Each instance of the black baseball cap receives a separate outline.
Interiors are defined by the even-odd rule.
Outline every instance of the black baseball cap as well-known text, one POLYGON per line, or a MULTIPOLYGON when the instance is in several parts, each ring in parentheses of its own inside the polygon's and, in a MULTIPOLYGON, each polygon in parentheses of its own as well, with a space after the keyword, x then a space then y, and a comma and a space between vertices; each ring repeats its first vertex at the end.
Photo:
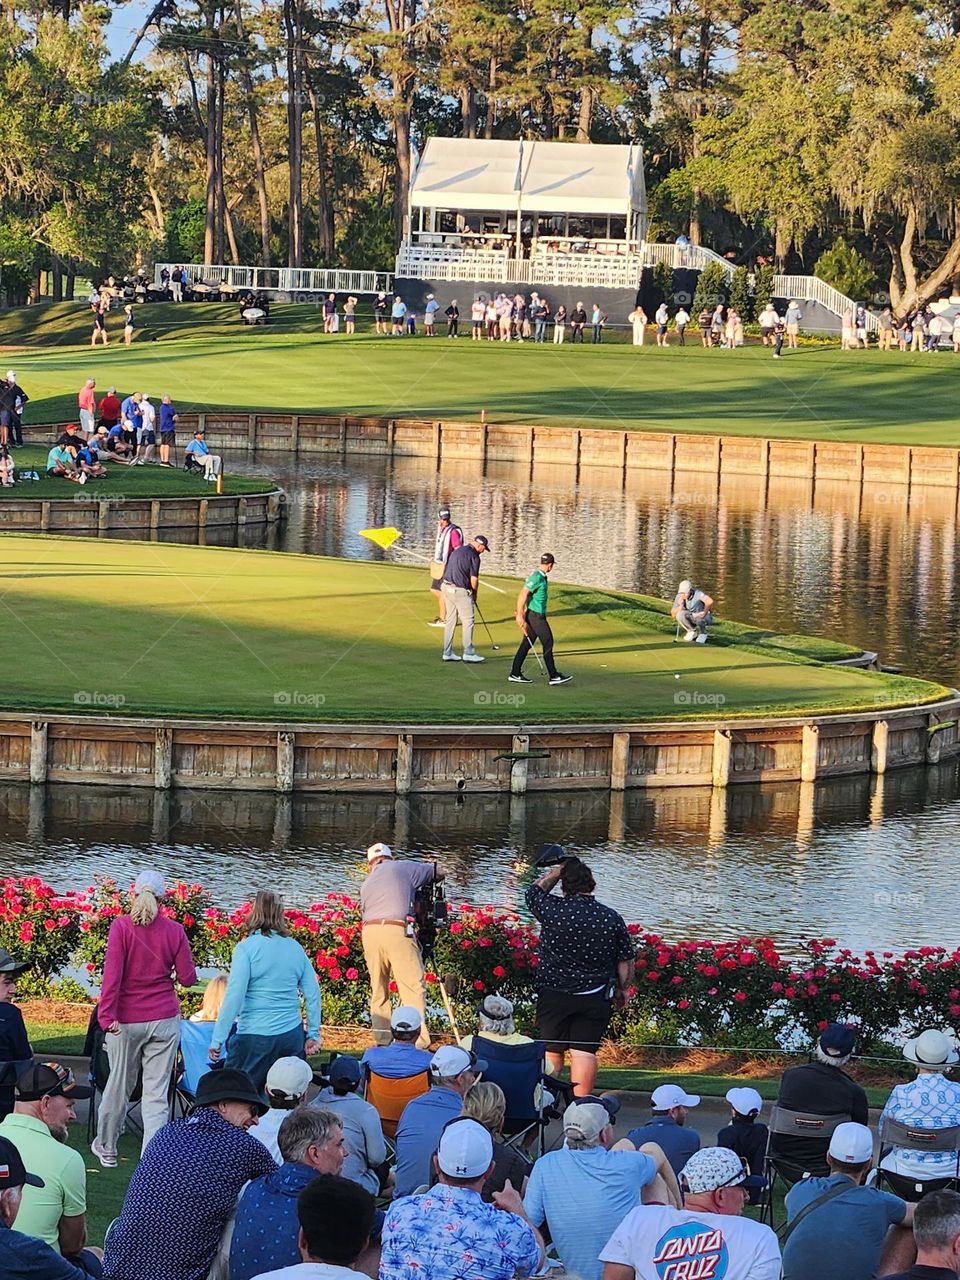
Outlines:
POLYGON ((489 549, 489 541, 485 535, 478 535, 473 538, 474 543, 480 544, 485 549, 489 549))
POLYGON ((42 1188, 46 1185, 41 1178, 26 1171, 18 1149, 9 1139, 0 1136, 0 1192, 25 1185, 42 1188))
POLYGON ((30 962, 15 960, 6 949, 0 947, 0 973, 14 976, 26 971, 32 967, 30 962))
POLYGON ((451 511, 449 507, 445 506, 441 506, 438 511, 438 518, 445 519, 450 519, 451 511))
POLYGON ((602 1096, 596 1095, 579 1096, 572 1099, 576 1104, 592 1103, 602 1106, 607 1112, 612 1123, 622 1107, 621 1100, 610 1093, 602 1096))
POLYGON ((62 1096, 71 1101, 89 1099, 93 1093, 92 1087, 77 1084, 73 1071, 54 1061, 33 1064, 18 1076, 16 1083, 16 1100, 24 1102, 38 1101, 44 1097, 62 1096))

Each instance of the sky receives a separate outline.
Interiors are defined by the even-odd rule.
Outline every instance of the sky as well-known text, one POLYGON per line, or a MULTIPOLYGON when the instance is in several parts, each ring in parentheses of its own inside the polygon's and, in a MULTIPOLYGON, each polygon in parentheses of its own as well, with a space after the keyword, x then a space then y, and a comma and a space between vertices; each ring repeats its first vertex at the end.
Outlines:
MULTIPOLYGON (((128 49, 134 34, 145 18, 151 6, 144 0, 130 0, 127 4, 114 8, 111 22, 107 29, 108 46, 114 58, 123 57, 128 49)), ((139 60, 149 52, 151 45, 146 39, 138 50, 135 60, 139 60)))

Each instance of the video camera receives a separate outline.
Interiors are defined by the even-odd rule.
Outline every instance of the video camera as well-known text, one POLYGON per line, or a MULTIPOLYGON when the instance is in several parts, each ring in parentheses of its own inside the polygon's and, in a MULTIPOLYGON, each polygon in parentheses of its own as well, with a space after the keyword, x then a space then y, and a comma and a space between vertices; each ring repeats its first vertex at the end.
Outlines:
POLYGON ((561 865, 565 860, 577 856, 572 854, 567 854, 562 846, 556 843, 548 843, 541 847, 535 860, 535 867, 544 868, 561 865))
POLYGON ((414 899, 413 911, 415 936, 424 960, 429 959, 433 954, 438 929, 446 925, 448 920, 448 909, 443 882, 436 879, 437 862, 434 862, 434 879, 417 890, 414 899))

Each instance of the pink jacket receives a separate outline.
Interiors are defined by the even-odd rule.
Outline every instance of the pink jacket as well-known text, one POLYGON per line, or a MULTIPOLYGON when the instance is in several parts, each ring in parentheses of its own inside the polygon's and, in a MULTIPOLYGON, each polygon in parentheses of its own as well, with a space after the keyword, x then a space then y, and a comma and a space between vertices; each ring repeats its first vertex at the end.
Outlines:
POLYGON ((105 1030, 115 1021, 122 1023, 148 1022, 179 1016, 180 1010, 173 977, 183 986, 192 986, 198 979, 187 937, 182 925, 159 914, 148 926, 135 925, 127 915, 115 919, 109 931, 104 967, 104 973, 97 1013, 100 1025, 105 1030))

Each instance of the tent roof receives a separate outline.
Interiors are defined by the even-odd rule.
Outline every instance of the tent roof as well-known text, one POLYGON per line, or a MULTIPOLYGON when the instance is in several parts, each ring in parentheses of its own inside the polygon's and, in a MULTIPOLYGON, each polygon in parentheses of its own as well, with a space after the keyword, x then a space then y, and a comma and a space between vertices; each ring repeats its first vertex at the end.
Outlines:
POLYGON ((411 202, 413 206, 451 209, 586 214, 623 214, 629 208, 644 210, 645 200, 641 152, 638 146, 460 139, 432 137, 427 142, 412 181, 411 202))

